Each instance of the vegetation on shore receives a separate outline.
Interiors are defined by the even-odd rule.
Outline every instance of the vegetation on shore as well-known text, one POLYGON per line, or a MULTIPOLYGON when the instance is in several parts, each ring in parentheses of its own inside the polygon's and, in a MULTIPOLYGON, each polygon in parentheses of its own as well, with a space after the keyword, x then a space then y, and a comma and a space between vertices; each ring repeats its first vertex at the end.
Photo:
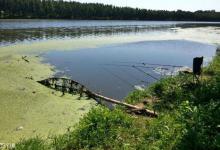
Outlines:
POLYGON ((73 1, 53 0, 0 0, 0 18, 8 18, 6 19, 14 18, 23 18, 21 19, 27 18, 32 19, 36 18, 41 19, 82 19, 117 20, 150 20, 183 21, 220 21, 220 12, 215 12, 214 10, 204 11, 199 10, 199 11, 194 12, 178 10, 177 11, 155 10, 140 9, 136 8, 124 7, 118 7, 114 6, 95 3, 81 3, 73 1))
MULTIPOLYGON (((40 85, 36 81, 50 77, 53 73, 54 69, 50 66, 41 63, 41 58, 37 57, 43 52, 55 49, 61 50, 74 50, 87 47, 95 47, 112 43, 119 43, 146 40, 163 40, 168 38, 177 39, 183 39, 211 43, 216 43, 219 41, 218 37, 219 30, 212 28, 202 28, 196 29, 179 29, 178 34, 174 35, 162 34, 158 37, 157 33, 149 38, 149 35, 140 37, 136 37, 130 36, 121 38, 122 36, 113 38, 109 37, 105 38, 103 37, 88 39, 84 38, 80 39, 64 40, 52 40, 36 42, 19 43, 8 46, 4 46, 0 48, 0 93, 1 97, 0 98, 1 103, 0 108, 0 129, 0 143, 12 143, 16 142, 23 137, 27 138, 36 136, 47 137, 50 133, 54 134, 66 132, 66 128, 78 122, 80 117, 87 113, 90 106, 90 101, 82 101, 78 102, 77 98, 67 94, 63 97, 60 97, 61 93, 52 94, 55 92, 40 85), (25 55, 28 56, 29 63, 25 62, 21 57, 25 55), (24 128, 22 130, 16 131, 16 129, 22 127, 24 128), (192 33, 189 35, 186 33, 192 33), (65 49, 64 49, 63 45, 65 45, 65 49), (32 75, 33 81, 31 78, 32 75)), ((146 96, 146 92, 141 92, 143 96, 142 97, 146 96)), ((136 96, 140 96, 137 91, 136 96)), ((137 99, 134 95, 134 101, 137 99)))
POLYGON ((200 83, 194 84, 191 75, 181 74, 175 77, 163 79, 150 87, 143 91, 136 91, 132 93, 127 97, 126 101, 133 104, 136 104, 148 99, 147 103, 145 107, 154 109, 160 114, 158 118, 149 118, 142 116, 138 116, 131 114, 127 114, 122 107, 116 108, 112 111, 102 106, 93 109, 85 116, 81 120, 78 125, 74 126, 74 129, 70 129, 66 134, 48 138, 47 140, 43 140, 39 137, 22 141, 16 144, 15 149, 20 150, 33 149, 37 150, 56 149, 62 150, 73 149, 156 149, 198 149, 203 150, 220 148, 220 94, 220 56, 216 56, 212 63, 208 67, 204 68, 203 78, 200 83), (149 99, 155 99, 150 102, 149 99))

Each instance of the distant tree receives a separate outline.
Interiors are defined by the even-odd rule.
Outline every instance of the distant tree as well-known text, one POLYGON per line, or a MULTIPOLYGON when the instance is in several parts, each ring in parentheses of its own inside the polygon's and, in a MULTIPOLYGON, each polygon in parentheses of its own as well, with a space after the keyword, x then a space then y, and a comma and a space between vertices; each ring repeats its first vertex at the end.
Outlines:
POLYGON ((188 21, 220 21, 220 12, 216 12, 215 10, 204 11, 198 10, 200 11, 192 12, 179 10, 175 11, 157 10, 151 10, 126 7, 118 7, 114 6, 95 3, 81 3, 73 1, 53 0, 0 0, 0 17, 3 18, 48 18, 57 19, 61 18, 66 19, 103 19, 110 20, 108 19, 121 20, 165 20, 188 21))

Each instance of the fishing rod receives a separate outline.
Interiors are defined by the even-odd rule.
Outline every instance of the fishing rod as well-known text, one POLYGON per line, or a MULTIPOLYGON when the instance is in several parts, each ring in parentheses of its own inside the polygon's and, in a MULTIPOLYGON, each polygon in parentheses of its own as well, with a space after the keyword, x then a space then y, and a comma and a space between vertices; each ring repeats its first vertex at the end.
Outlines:
MULTIPOLYGON (((127 72, 128 75, 132 77, 134 79, 136 79, 136 81, 147 84, 147 86, 150 82, 142 80, 141 80, 135 76, 133 75, 131 74, 133 73, 128 72, 129 71, 124 69, 123 68, 123 72, 127 72)), ((132 67, 132 69, 133 69, 133 68, 132 67)))
MULTIPOLYGON (((141 70, 143 69, 137 68, 139 67, 148 68, 155 69, 155 67, 148 67, 142 66, 128 65, 123 65, 111 64, 107 64, 105 65, 115 66, 119 67, 117 66, 122 67, 130 67, 134 68, 139 71, 147 75, 156 80, 160 80, 159 79, 153 76, 145 71, 141 70)), ((112 74, 112 73, 111 72, 111 74, 112 74)), ((123 80, 124 80, 124 79, 123 78, 123 80)), ((132 84, 132 86, 133 86, 133 85, 132 84)))
POLYGON ((179 67, 177 68, 181 67, 185 67, 184 66, 176 65, 172 65, 164 64, 160 64, 146 63, 144 62, 141 64, 146 65, 158 66, 162 66, 173 67, 179 67))
MULTIPOLYGON (((124 65, 110 64, 105 64, 105 65, 119 67, 126 67, 133 68, 133 65, 124 65)), ((136 66, 134 67, 139 67, 148 68, 155 69, 155 67, 150 67, 140 66, 136 66)), ((148 84, 150 83, 148 81, 140 80, 141 81, 140 82, 148 84)), ((139 79, 138 80, 135 76, 131 76, 134 78, 138 81, 139 81, 139 79)), ((129 75, 131 75, 130 73, 129 75)))
MULTIPOLYGON (((133 88, 137 88, 135 86, 137 85, 134 85, 130 82, 129 81, 124 79, 125 78, 122 78, 116 74, 112 73, 112 72, 105 68, 104 70, 105 70, 112 75, 122 81, 128 85, 133 88)), ((132 78, 135 78, 138 82, 147 84, 147 86, 150 82, 138 79, 138 78, 132 75, 130 73, 128 74, 132 76, 132 78)))
MULTIPOLYGON (((132 65, 132 67, 135 66, 135 67, 144 68, 150 68, 155 69, 159 67, 152 67, 144 66, 140 66, 132 65)), ((160 69, 167 70, 169 70, 169 68, 164 67, 160 67, 160 69)))
MULTIPOLYGON (((112 64, 103 64, 106 66, 120 67, 124 67, 133 68, 133 66, 141 68, 155 69, 158 67, 146 66, 142 66, 138 65, 140 66, 136 65, 126 65, 112 64)), ((169 68, 165 67, 161 67, 161 69, 165 70, 169 70, 169 68)))
POLYGON ((105 71, 109 73, 113 76, 117 78, 131 87, 134 88, 135 86, 128 81, 122 78, 116 74, 112 73, 112 72, 105 68, 103 68, 105 71))
MULTIPOLYGON (((113 64, 105 64, 103 65, 108 66, 121 67, 133 67, 133 65, 127 65, 113 64)), ((155 69, 155 67, 147 66, 136 66, 139 67, 143 67, 148 68, 155 69)))
POLYGON ((180 65, 164 64, 155 63, 141 62, 117 62, 120 63, 128 63, 126 64, 130 63, 135 64, 140 64, 146 66, 146 65, 157 66, 164 66, 167 67, 165 66, 170 67, 185 67, 180 65))
MULTIPOLYGON (((131 67, 137 69, 137 67, 140 72, 140 69, 138 68, 147 68, 154 69, 154 70, 158 68, 159 67, 160 67, 161 70, 165 70, 167 71, 175 69, 176 68, 184 67, 185 66, 170 65, 155 64, 139 63, 135 63, 138 64, 143 64, 141 65, 127 65, 111 64, 107 64, 105 65, 120 67, 131 67), (153 65, 157 67, 147 66, 145 65, 153 65), (159 66, 164 66, 162 67, 159 66), (171 68, 172 66, 172 69, 171 68)), ((149 73, 148 73, 142 70, 141 72, 143 73, 144 72, 149 76, 149 73)), ((171 77, 173 73, 173 72, 172 70, 171 72, 171 77)), ((155 79, 155 76, 154 78, 151 74, 150 76, 155 79)), ((124 63, 126 63, 125 61, 124 63)))
POLYGON ((135 66, 132 67, 139 71, 147 75, 156 80, 160 80, 159 79, 150 74, 143 70, 135 66))

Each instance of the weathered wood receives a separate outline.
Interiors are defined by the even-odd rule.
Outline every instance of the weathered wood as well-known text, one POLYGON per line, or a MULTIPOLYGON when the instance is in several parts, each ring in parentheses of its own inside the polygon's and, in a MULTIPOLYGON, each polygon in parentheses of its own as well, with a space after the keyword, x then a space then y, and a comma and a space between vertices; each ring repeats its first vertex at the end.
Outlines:
POLYGON ((105 100, 105 101, 120 105, 121 105, 133 110, 134 111, 139 111, 145 113, 150 116, 155 117, 156 117, 159 115, 153 111, 146 109, 141 108, 134 105, 133 105, 123 102, 110 98, 94 93, 93 93, 95 97, 105 100))
POLYGON ((49 78, 38 82, 46 86, 54 89, 59 90, 63 93, 63 95, 67 92, 71 94, 73 94, 73 91, 75 91, 80 94, 80 98, 84 92, 89 98, 92 98, 96 100, 98 99, 115 104, 119 105, 124 106, 130 110, 130 111, 139 113, 140 114, 145 114, 152 117, 156 117, 159 115, 153 111, 146 109, 141 108, 137 106, 133 105, 110 98, 104 96, 91 91, 88 89, 83 85, 73 80, 68 79, 64 78, 49 78))
POLYGON ((27 60, 27 56, 22 56, 22 58, 25 62, 29 63, 29 60, 27 60))

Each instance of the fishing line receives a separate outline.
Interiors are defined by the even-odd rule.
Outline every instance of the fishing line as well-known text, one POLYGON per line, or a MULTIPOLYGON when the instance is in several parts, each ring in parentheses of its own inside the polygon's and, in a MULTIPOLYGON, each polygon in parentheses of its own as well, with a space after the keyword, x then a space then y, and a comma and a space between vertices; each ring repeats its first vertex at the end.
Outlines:
MULTIPOLYGON (((138 66, 134 65, 131 67, 136 66, 134 67, 145 68, 150 68, 155 69, 159 67, 154 67, 142 66, 138 66)), ((169 68, 165 67, 160 67, 160 69, 169 70, 169 68)))
MULTIPOLYGON (((124 67, 133 68, 133 66, 131 65, 124 65, 110 64, 103 64, 107 66, 120 67, 124 67)), ((129 73, 129 75, 136 79, 138 82, 149 84, 150 82, 138 79, 138 78, 134 76, 129 73)), ((149 67, 141 66, 137 66, 135 67, 139 67, 148 68, 155 69, 155 67, 149 67)), ((128 72, 127 69, 126 71, 128 72)))
MULTIPOLYGON (((130 68, 134 66, 135 65, 127 65, 113 64, 104 64, 102 65, 108 66, 121 67, 130 67, 130 68)), ((155 69, 157 67, 147 66, 135 66, 138 67, 142 67, 146 68, 155 69)))
MULTIPOLYGON (((150 82, 142 80, 134 75, 130 72, 127 70, 123 69, 123 72, 128 72, 126 73, 134 79, 136 79, 137 82, 144 83, 148 85, 150 82)), ((133 69, 133 67, 131 65, 132 68, 130 69, 133 69)))
POLYGON ((156 80, 160 80, 159 79, 150 74, 143 70, 135 66, 132 67, 139 71, 147 75, 148 76, 149 76, 154 79, 156 80))
POLYGON ((107 68, 103 68, 104 70, 113 76, 117 78, 131 87, 134 88, 134 85, 132 84, 128 81, 122 78, 116 74, 115 74, 108 69, 107 68))
POLYGON ((157 66, 161 66, 174 67, 179 67, 177 68, 182 67, 183 67, 185 66, 174 65, 162 64, 158 64, 146 63, 144 62, 141 64, 146 65, 150 65, 157 66))
POLYGON ((132 64, 140 64, 146 66, 146 65, 157 66, 162 66, 175 67, 183 67, 185 66, 178 65, 164 64, 155 63, 141 62, 117 62, 120 63, 124 63, 129 64, 127 63, 132 64))
POLYGON ((110 66, 123 67, 127 67, 132 68, 130 67, 134 68, 139 71, 147 75, 156 80, 160 80, 159 79, 153 76, 145 71, 144 71, 141 69, 137 67, 148 68, 155 69, 155 67, 140 66, 130 65, 124 65, 110 64, 103 64, 106 65, 110 66))
MULTIPOLYGON (((171 77, 173 73, 175 68, 179 68, 184 66, 170 65, 154 64, 138 63, 135 64, 142 64, 141 66, 139 65, 128 65, 112 64, 103 64, 107 66, 123 67, 131 67, 137 69, 137 67, 140 72, 140 68, 146 68, 155 70, 156 69, 159 67, 160 67, 160 69, 168 71, 169 70, 171 70, 171 77), (156 67, 149 66, 145 66, 148 65, 153 65, 156 67), (162 66, 164 67, 161 67, 162 66)), ((152 77, 154 79, 158 80, 158 77, 157 79, 153 76, 148 73, 142 70, 141 72, 143 72, 141 73, 145 72, 144 74, 148 74, 147 75, 152 77)), ((160 74, 161 77, 167 75, 165 74, 160 74)))

